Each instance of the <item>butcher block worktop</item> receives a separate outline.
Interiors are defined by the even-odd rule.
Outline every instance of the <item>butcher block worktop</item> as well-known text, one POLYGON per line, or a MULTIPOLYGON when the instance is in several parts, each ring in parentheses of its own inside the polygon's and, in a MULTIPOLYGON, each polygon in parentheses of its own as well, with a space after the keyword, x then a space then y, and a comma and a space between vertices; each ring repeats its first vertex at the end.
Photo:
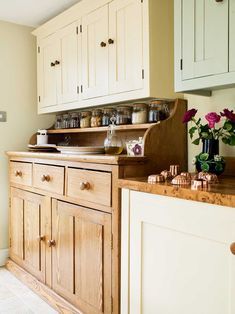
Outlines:
POLYGON ((185 187, 173 186, 172 184, 168 183, 149 184, 146 178, 119 179, 119 187, 122 188, 142 192, 160 195, 179 198, 189 200, 231 207, 235 207, 235 177, 226 177, 228 176, 219 178, 219 184, 214 184, 210 185, 208 189, 200 190, 192 190, 190 186, 185 187))

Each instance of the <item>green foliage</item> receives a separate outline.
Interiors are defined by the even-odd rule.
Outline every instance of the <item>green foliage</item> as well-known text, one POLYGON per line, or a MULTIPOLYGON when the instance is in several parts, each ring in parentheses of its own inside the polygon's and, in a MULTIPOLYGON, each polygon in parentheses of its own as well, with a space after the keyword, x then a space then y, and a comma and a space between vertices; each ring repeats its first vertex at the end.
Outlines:
POLYGON ((194 145, 199 145, 200 141, 200 138, 198 138, 192 142, 194 145))
POLYGON ((207 153, 201 153, 199 156, 199 160, 202 161, 207 161, 209 157, 209 154, 207 153))

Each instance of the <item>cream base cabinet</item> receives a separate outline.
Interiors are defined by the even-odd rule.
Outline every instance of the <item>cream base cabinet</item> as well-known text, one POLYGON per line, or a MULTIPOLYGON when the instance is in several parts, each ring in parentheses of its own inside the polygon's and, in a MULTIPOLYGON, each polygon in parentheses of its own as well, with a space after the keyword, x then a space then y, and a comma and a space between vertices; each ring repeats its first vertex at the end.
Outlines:
POLYGON ((123 189, 122 195, 122 239, 121 314, 154 314, 158 313, 165 314, 235 314, 235 302, 234 298, 235 288, 235 257, 230 250, 230 246, 235 240, 235 212, 233 208, 219 206, 133 191, 123 189))
POLYGON ((230 87, 235 84, 235 62, 234 55, 235 47, 234 43, 235 27, 234 19, 235 11, 235 2, 227 0, 218 1, 214 0, 175 0, 175 90, 178 92, 192 92, 202 94, 209 91, 223 87, 230 87))

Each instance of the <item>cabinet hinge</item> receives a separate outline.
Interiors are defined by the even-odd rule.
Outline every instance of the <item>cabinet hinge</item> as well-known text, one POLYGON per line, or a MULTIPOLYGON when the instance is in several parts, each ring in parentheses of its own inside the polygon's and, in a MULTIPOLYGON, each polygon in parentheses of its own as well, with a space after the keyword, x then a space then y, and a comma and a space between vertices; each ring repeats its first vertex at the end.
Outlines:
POLYGON ((183 70, 183 59, 181 59, 180 62, 180 70, 183 70))
POLYGON ((111 236, 111 248, 113 251, 113 233, 111 236))
POLYGON ((113 297, 111 295, 111 313, 113 313, 113 297))
POLYGON ((39 95, 38 99, 40 103, 41 100, 41 97, 39 95))
POLYGON ((79 32, 78 25, 76 28, 76 34, 80 33, 79 32))
POLYGON ((82 33, 83 29, 81 24, 80 27, 80 33, 82 33))
POLYGON ((38 53, 40 53, 40 47, 38 45, 38 53))
POLYGON ((11 249, 11 247, 12 241, 10 237, 9 241, 9 245, 11 249))
POLYGON ((143 68, 142 70, 142 79, 146 78, 145 77, 145 73, 143 68))
POLYGON ((77 94, 79 94, 79 86, 77 86, 77 94))
POLYGON ((83 93, 83 85, 81 85, 81 93, 83 93))
POLYGON ((141 0, 141 2, 142 4, 144 0, 141 0))

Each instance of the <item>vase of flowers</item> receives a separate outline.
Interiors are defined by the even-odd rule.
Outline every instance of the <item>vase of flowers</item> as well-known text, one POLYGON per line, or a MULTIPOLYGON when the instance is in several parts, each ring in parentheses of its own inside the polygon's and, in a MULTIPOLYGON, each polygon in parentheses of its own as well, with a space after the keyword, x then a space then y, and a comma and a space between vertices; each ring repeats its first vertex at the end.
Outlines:
POLYGON ((207 122, 206 124, 202 124, 202 118, 196 118, 197 110, 195 109, 191 109, 185 113, 183 119, 183 123, 188 123, 190 122, 194 124, 189 130, 190 137, 192 140, 197 133, 199 135, 193 140, 192 144, 199 145, 202 141, 202 152, 195 157, 193 161, 198 171, 209 172, 219 175, 223 173, 225 168, 225 161, 223 157, 219 155, 219 140, 221 139, 223 143, 227 144, 231 146, 235 146, 235 113, 231 110, 225 109, 219 115, 215 112, 211 112, 206 115, 205 118, 207 122), (220 123, 219 128, 217 125, 220 123))

